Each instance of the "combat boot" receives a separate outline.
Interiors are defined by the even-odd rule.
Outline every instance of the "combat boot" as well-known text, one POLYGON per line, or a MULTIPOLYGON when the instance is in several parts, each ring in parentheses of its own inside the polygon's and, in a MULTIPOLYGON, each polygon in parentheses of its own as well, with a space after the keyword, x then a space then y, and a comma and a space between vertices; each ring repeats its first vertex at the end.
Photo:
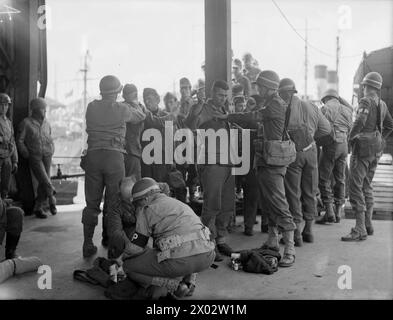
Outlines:
POLYGON ((220 262, 223 261, 223 258, 218 249, 216 245, 215 250, 215 257, 214 261, 216 262, 220 262))
POLYGON ((333 204, 329 203, 325 205, 326 210, 324 216, 320 219, 316 221, 317 224, 321 224, 332 223, 336 222, 335 215, 333 208, 333 204))
POLYGON ((371 208, 367 208, 365 215, 365 225, 367 233, 367 235, 373 235, 374 231, 372 223, 373 209, 373 207, 369 207, 371 208))
POLYGON ((94 244, 93 242, 93 238, 95 226, 89 225, 83 225, 84 236, 83 251, 83 257, 86 258, 93 256, 97 252, 97 248, 94 244))
POLYGON ((283 237, 285 244, 284 252, 283 257, 280 261, 279 264, 280 267, 289 267, 293 265, 295 261, 294 237, 294 232, 293 230, 291 231, 284 231, 283 233, 283 237))
POLYGON ((366 240, 367 238, 367 234, 362 234, 354 228, 352 228, 350 233, 346 236, 341 237, 341 240, 346 242, 350 242, 366 240))
POLYGON ((220 243, 216 245, 217 248, 220 253, 226 256, 229 256, 229 258, 234 251, 228 244, 224 243, 220 243))
POLYGON ((268 233, 268 224, 261 224, 261 232, 264 233, 268 233))
POLYGON ((340 222, 344 207, 344 205, 338 204, 336 204, 335 207, 335 217, 336 221, 334 222, 338 223, 340 222))
POLYGON ((304 242, 313 243, 314 241, 312 230, 312 224, 313 220, 306 220, 305 222, 305 226, 302 233, 302 237, 304 242))
POLYGON ((42 209, 37 209, 39 210, 35 210, 34 213, 37 218, 42 219, 46 219, 47 217, 47 216, 43 211, 42 209))
POLYGON ((20 235, 16 235, 18 236, 8 233, 7 232, 6 240, 5 255, 5 259, 14 259, 19 257, 16 253, 16 248, 18 244, 20 237, 20 235))
POLYGON ((296 223, 296 229, 294 231, 294 243, 296 247, 302 247, 303 245, 303 239, 301 233, 301 223, 296 223))
POLYGON ((365 212, 363 211, 356 211, 355 214, 356 219, 356 223, 355 228, 352 228, 351 231, 348 235, 341 238, 342 241, 359 241, 366 240, 367 238, 367 232, 365 226, 365 212))
POLYGON ((278 230, 277 227, 273 226, 269 226, 268 229, 268 238, 267 240, 262 246, 263 249, 270 249, 278 252, 279 250, 278 234, 278 230))
POLYGON ((244 233, 245 235, 249 236, 253 236, 254 235, 253 230, 252 228, 245 228, 244 233))

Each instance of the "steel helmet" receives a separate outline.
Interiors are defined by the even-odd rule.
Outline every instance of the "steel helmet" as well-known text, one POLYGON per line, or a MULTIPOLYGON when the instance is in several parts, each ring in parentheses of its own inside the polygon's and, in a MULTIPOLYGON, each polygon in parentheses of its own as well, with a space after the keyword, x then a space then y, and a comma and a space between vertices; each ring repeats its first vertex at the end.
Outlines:
POLYGON ((99 87, 101 95, 111 94, 118 93, 122 90, 123 87, 120 82, 118 78, 112 75, 109 75, 105 76, 100 80, 99 87))
POLYGON ((332 97, 338 99, 339 99, 339 96, 337 91, 333 89, 328 89, 323 95, 321 99, 322 102, 324 102, 324 100, 328 97, 332 97))
POLYGON ((30 107, 33 112, 41 108, 45 109, 47 106, 47 104, 44 98, 38 97, 40 98, 35 98, 30 101, 30 107))
POLYGON ((257 84, 268 88, 274 90, 278 90, 280 80, 278 74, 275 72, 270 70, 266 70, 259 73, 257 78, 253 83, 253 84, 257 84))
POLYGON ((191 87, 191 83, 189 79, 185 77, 184 77, 180 79, 179 84, 180 88, 187 87, 191 87))
POLYGON ((0 93, 0 103, 2 103, 11 104, 12 102, 9 96, 5 93, 0 93))
POLYGON ((383 80, 381 75, 377 72, 369 72, 363 79, 363 80, 361 83, 361 85, 365 85, 381 90, 383 80))
POLYGON ((278 90, 281 92, 285 91, 294 92, 292 93, 297 93, 297 92, 294 81, 292 79, 288 78, 285 78, 280 81, 278 90))
POLYGON ((144 198, 152 194, 156 193, 161 192, 161 190, 158 184, 154 179, 147 177, 141 179, 135 183, 132 189, 132 201, 136 201, 144 198))

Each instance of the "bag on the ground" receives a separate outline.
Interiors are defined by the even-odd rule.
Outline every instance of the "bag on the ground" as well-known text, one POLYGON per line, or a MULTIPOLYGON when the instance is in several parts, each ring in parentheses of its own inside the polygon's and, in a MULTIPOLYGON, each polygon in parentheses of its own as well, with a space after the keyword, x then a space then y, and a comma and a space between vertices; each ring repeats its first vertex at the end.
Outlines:
POLYGON ((268 275, 272 274, 278 270, 278 263, 281 259, 281 255, 277 252, 272 250, 266 249, 254 249, 252 250, 247 250, 240 252, 240 260, 244 271, 252 273, 259 273, 268 274, 268 275))

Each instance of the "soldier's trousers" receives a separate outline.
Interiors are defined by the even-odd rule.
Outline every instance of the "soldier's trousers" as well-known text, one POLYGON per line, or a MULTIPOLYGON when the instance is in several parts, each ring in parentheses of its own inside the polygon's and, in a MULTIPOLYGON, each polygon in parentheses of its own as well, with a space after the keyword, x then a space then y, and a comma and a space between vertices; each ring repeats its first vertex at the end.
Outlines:
POLYGON ((47 156, 37 157, 33 156, 29 158, 29 164, 32 171, 34 175, 38 182, 37 195, 35 202, 34 210, 42 209, 42 207, 45 203, 48 198, 49 202, 49 205, 56 205, 56 200, 54 196, 55 192, 54 188, 51 182, 50 175, 50 171, 52 160, 52 156, 47 156))
POLYGON ((258 206, 259 188, 257 176, 257 173, 255 169, 250 169, 247 175, 238 177, 243 179, 243 191, 244 195, 243 202, 243 207, 244 223, 245 229, 252 230, 254 226, 254 224, 256 217, 258 206))
POLYGON ((324 204, 334 204, 341 205, 345 203, 345 175, 348 151, 348 146, 346 142, 342 143, 335 143, 329 146, 323 147, 322 150, 319 161, 319 189, 321 194, 321 198, 324 204), (334 178, 334 186, 332 189, 332 174, 334 178))
POLYGON ((123 268, 129 278, 145 288, 152 285, 161 286, 165 286, 165 282, 160 285, 160 280, 166 280, 161 278, 176 279, 177 284, 184 277, 191 274, 200 272, 210 267, 214 261, 215 255, 214 249, 209 252, 181 258, 176 258, 164 260, 159 263, 157 259, 158 250, 149 248, 143 253, 135 257, 125 260, 123 264, 123 268))
POLYGON ((10 157, 6 157, 8 158, 0 158, 0 193, 2 198, 5 198, 8 194, 10 182, 12 167, 12 165, 10 157))
MULTIPOLYGON (((372 182, 376 169, 378 163, 379 157, 373 156, 366 158, 359 158, 356 154, 352 154, 350 162, 349 189, 349 197, 352 208, 354 210, 356 215, 364 215, 365 210, 366 211, 372 214, 374 204, 372 182)), ((357 230, 362 233, 365 233, 364 219, 362 223, 362 230, 357 230)))
POLYGON ((209 228, 212 234, 212 239, 216 239, 216 243, 225 243, 227 234, 228 233, 227 228, 235 209, 235 179, 229 166, 211 165, 202 165, 199 167, 200 173, 201 184, 203 188, 203 202, 201 218, 202 222, 209 228))
POLYGON ((98 215, 101 213, 100 206, 103 196, 104 188, 105 190, 105 199, 107 210, 112 210, 114 204, 119 190, 119 186, 121 179, 125 176, 124 161, 124 157, 121 152, 109 150, 94 150, 88 152, 86 156, 85 179, 85 192, 86 206, 82 213, 82 224, 89 225, 95 227, 98 222, 98 215))
POLYGON ((0 245, 1 245, 5 235, 5 233, 10 234, 13 236, 17 237, 22 233, 23 225, 23 218, 24 214, 23 210, 17 207, 8 207, 10 208, 6 208, 6 213, 2 213, 7 215, 6 216, 6 221, 5 225, 0 225, 0 245))
POLYGON ((285 167, 270 167, 260 166, 257 173, 258 181, 260 185, 264 208, 268 214, 269 222, 270 227, 278 226, 283 231, 291 231, 296 229, 296 226, 291 215, 285 193, 284 181, 287 168, 285 167))
POLYGON ((296 160, 288 166, 285 176, 285 192, 289 207, 289 209, 295 223, 301 223, 303 219, 311 222, 315 217, 317 210, 317 202, 316 197, 318 189, 318 172, 317 149, 315 145, 312 148, 306 151, 297 152, 296 160))
POLYGON ((140 157, 135 156, 131 154, 126 154, 125 156, 124 154, 125 164, 125 176, 128 177, 133 176, 136 178, 136 182, 137 181, 141 179, 141 161, 140 157))

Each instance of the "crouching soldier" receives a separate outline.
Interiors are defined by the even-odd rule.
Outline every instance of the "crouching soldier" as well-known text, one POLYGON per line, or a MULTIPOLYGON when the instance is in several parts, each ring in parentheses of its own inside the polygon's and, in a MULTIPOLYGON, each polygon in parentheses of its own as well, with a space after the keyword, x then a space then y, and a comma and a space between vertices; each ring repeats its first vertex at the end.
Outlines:
POLYGON ((19 241, 22 230, 23 224, 23 219, 24 213, 22 209, 15 207, 9 207, 5 201, 0 198, 0 245, 2 245, 5 236, 6 234, 5 249, 5 259, 13 259, 18 257, 16 253, 16 249, 19 241))
POLYGON ((129 278, 151 293, 151 298, 160 294, 173 293, 179 297, 191 294, 195 285, 195 273, 200 272, 209 267, 213 262, 215 257, 214 242, 210 241, 210 230, 203 225, 199 217, 185 204, 162 193, 160 188, 156 181, 150 178, 143 178, 134 185, 132 191, 133 203, 136 209, 136 228, 131 240, 118 260, 123 267, 129 278), (154 248, 147 248, 148 241, 151 236, 153 240, 154 248))
POLYGON ((43 98, 37 98, 30 101, 31 116, 24 119, 19 126, 17 142, 18 149, 23 158, 28 159, 31 170, 38 181, 37 196, 35 203, 34 210, 36 217, 42 219, 47 218, 43 210, 43 206, 48 198, 49 201, 49 208, 52 215, 56 215, 57 211, 56 207, 55 190, 50 179, 50 170, 52 161, 52 157, 54 153, 54 143, 51 134, 51 128, 49 122, 45 119, 47 104, 43 98))

